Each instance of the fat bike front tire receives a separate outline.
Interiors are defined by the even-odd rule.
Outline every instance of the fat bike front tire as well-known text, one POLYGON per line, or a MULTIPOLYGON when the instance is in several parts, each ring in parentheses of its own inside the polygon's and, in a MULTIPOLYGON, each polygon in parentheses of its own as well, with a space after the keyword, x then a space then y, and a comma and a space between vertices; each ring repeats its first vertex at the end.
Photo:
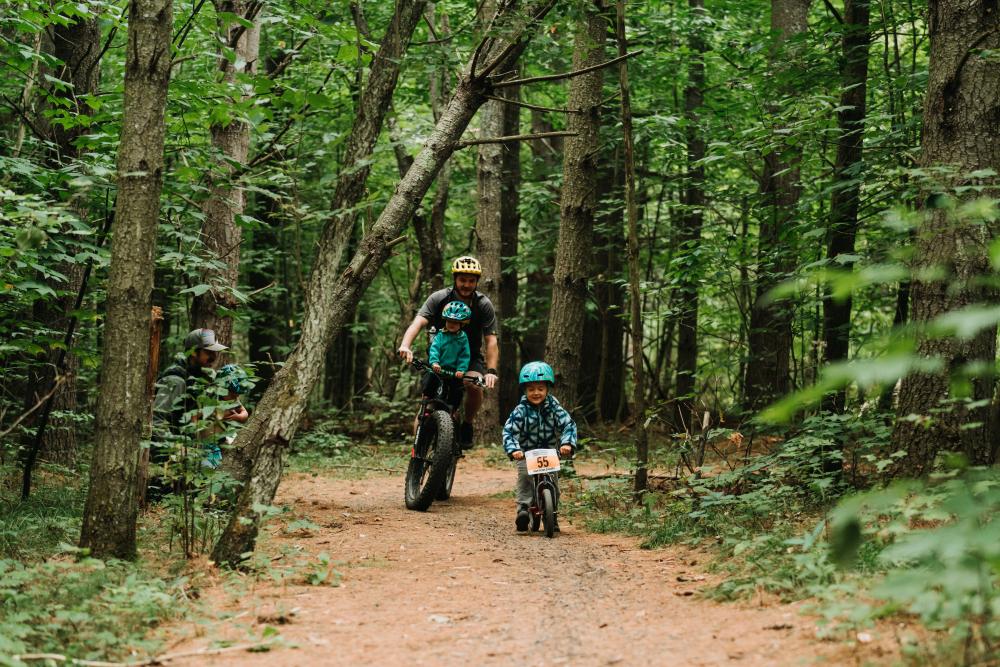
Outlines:
POLYGON ((455 477, 458 459, 454 454, 451 458, 445 477, 435 497, 436 500, 445 501, 450 498, 455 477))
POLYGON ((541 505, 542 521, 544 525, 544 533, 547 538, 552 538, 554 534, 556 512, 555 509, 553 494, 551 488, 543 488, 540 493, 539 501, 541 505))
POLYGON ((405 489, 405 504, 408 509, 425 512, 430 506, 440 490, 452 461, 453 433, 453 425, 450 415, 444 411, 435 411, 430 417, 423 420, 419 427, 414 454, 411 458, 406 474, 405 489))

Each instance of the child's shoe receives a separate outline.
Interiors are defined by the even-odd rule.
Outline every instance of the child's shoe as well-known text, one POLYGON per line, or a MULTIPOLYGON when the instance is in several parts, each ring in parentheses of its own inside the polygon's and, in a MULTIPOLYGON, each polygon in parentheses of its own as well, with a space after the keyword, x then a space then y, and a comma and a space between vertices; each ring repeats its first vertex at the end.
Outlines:
POLYGON ((530 515, 526 508, 520 508, 517 513, 515 522, 516 528, 518 532, 526 532, 530 521, 530 515))

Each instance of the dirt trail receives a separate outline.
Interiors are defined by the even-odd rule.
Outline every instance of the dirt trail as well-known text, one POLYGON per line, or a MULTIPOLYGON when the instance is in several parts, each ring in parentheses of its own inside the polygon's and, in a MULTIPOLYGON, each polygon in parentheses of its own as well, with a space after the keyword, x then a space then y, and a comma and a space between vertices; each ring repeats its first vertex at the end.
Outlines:
POLYGON ((876 645, 849 646, 815 639, 815 624, 788 605, 757 606, 713 603, 694 594, 707 581, 700 572, 705 558, 686 549, 641 550, 634 539, 588 533, 564 519, 556 539, 514 532, 512 498, 499 495, 513 488, 514 472, 485 467, 480 451, 461 462, 452 501, 435 503, 427 514, 404 509, 400 475, 353 481, 291 474, 282 484, 277 501, 324 528, 308 536, 283 536, 283 523, 274 521, 261 549, 273 555, 296 544, 315 561, 315 553, 328 552, 342 575, 339 586, 257 584, 244 594, 224 594, 221 585, 203 592, 213 606, 231 617, 208 625, 181 624, 171 629, 171 652, 198 649, 220 639, 242 642, 261 635, 264 625, 274 625, 288 644, 266 653, 240 653, 192 659, 171 664, 200 665, 639 665, 728 665, 867 664, 887 661, 876 645))

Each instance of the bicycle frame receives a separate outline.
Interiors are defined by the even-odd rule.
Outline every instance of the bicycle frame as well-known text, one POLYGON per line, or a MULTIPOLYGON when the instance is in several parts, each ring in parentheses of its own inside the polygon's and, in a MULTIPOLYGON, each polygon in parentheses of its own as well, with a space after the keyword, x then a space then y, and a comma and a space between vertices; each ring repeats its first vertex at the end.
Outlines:
POLYGON ((533 492, 532 505, 529 509, 532 514, 539 514, 539 510, 540 504, 539 499, 542 489, 547 488, 551 490, 555 503, 555 510, 558 511, 559 499, 559 492, 556 480, 559 472, 550 472, 531 476, 533 484, 533 492))

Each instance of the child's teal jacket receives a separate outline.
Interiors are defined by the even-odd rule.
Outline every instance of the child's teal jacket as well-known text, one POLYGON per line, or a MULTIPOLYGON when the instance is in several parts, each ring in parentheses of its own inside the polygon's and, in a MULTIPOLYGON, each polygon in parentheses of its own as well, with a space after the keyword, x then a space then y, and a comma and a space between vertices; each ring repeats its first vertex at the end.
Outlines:
POLYGON ((470 362, 470 352, 468 339, 463 330, 452 333, 442 328, 435 336, 430 346, 429 355, 429 361, 430 365, 439 364, 445 370, 453 372, 460 371, 464 373, 468 370, 470 362))

